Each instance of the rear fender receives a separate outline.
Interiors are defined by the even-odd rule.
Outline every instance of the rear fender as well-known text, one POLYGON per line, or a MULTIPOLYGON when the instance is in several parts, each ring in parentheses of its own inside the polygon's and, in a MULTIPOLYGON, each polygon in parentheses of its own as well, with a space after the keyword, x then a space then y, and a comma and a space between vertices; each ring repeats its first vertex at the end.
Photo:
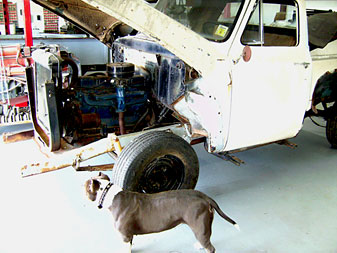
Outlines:
POLYGON ((322 116, 326 118, 327 117, 336 113, 336 109, 337 105, 336 103, 337 99, 337 69, 336 69, 332 72, 327 72, 318 79, 313 95, 312 110, 317 116, 322 116), (316 107, 321 103, 323 104, 323 109, 325 110, 320 110, 316 107), (324 107, 328 105, 326 104, 331 104, 331 102, 333 106, 328 107, 324 107))

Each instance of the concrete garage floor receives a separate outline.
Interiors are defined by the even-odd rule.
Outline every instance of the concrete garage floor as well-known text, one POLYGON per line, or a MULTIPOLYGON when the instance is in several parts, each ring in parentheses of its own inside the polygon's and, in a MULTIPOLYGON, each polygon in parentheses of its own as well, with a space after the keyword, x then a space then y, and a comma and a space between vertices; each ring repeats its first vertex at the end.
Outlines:
MULTIPOLYGON (((238 253, 291 252, 337 252, 337 150, 330 149, 325 137, 325 129, 314 126, 310 121, 306 119, 304 128, 293 141, 300 146, 295 150, 275 144, 237 154, 246 164, 238 167, 206 153, 201 146, 196 146, 201 168, 197 189, 213 197, 227 214, 239 223, 241 229, 240 233, 216 214, 213 226, 212 242, 219 253, 230 252, 238 253)), ((38 161, 42 156, 33 140, 10 144, 0 144, 1 163, 0 178, 1 203, 0 214, 0 252, 56 252, 91 252, 120 252, 121 242, 118 234, 114 231, 109 213, 98 209, 85 198, 83 188, 84 181, 97 173, 76 172, 71 168, 23 179, 20 175, 20 166, 31 161, 38 161)), ((157 234, 135 237, 132 252, 168 252, 183 253, 202 252, 193 248, 194 236, 187 226, 182 225, 172 230, 157 234)), ((8 128, 1 127, 0 131, 8 131, 8 128)))

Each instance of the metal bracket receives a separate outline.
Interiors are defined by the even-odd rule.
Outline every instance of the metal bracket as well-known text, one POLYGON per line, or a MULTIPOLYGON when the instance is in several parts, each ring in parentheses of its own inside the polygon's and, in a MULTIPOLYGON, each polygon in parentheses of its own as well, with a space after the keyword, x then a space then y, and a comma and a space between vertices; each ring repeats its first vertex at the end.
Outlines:
POLYGON ((276 143, 280 145, 284 145, 290 148, 294 149, 298 147, 298 145, 289 141, 290 140, 283 140, 276 142, 276 143))
POLYGON ((89 170, 87 171, 106 170, 110 170, 113 168, 113 164, 89 166, 80 167, 80 163, 106 153, 110 154, 114 160, 117 160, 123 148, 124 147, 135 138, 148 131, 165 131, 170 130, 174 133, 185 138, 186 141, 190 142, 191 140, 186 135, 185 128, 180 124, 171 125, 146 131, 127 134, 118 137, 114 134, 108 134, 107 137, 82 147, 66 151, 62 151, 51 153, 51 157, 46 161, 29 164, 24 165, 21 169, 21 173, 23 177, 26 177, 53 171, 72 166, 78 171, 89 170))
POLYGON ((79 154, 77 154, 76 157, 73 162, 72 166, 75 170, 79 170, 77 169, 80 168, 80 164, 82 160, 81 157, 81 155, 79 154))
POLYGON ((87 166, 81 167, 80 166, 76 168, 76 171, 109 171, 113 169, 114 165, 114 163, 110 164, 100 165, 87 166))
POLYGON ((234 164, 238 166, 242 165, 240 164, 244 164, 246 163, 242 160, 234 156, 227 153, 212 153, 213 155, 226 161, 232 162, 234 164))

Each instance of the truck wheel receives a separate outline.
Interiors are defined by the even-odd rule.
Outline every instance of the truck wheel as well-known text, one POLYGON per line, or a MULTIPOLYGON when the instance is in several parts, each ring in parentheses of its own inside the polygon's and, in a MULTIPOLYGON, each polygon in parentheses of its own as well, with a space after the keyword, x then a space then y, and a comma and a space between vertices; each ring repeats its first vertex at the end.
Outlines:
POLYGON ((327 119, 326 132, 326 136, 328 140, 331 145, 331 147, 337 149, 337 116, 333 116, 335 117, 330 117, 327 119))
POLYGON ((184 140, 180 137, 171 133, 159 131, 155 131, 141 135, 128 144, 122 151, 117 161, 113 170, 112 181, 126 190, 134 191, 144 193, 152 193, 169 190, 180 189, 193 189, 197 182, 199 171, 199 165, 197 156, 193 148, 184 140))

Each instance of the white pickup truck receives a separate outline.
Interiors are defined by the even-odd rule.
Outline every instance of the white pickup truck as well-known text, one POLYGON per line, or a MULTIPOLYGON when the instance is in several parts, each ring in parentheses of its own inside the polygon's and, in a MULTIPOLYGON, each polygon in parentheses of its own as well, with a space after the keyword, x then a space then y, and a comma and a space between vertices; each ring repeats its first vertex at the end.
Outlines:
POLYGON ((305 116, 319 116, 327 120, 327 137, 332 147, 337 148, 337 14, 333 12, 307 13, 304 0, 160 0, 154 5, 141 0, 32 0, 72 22, 110 47, 113 60, 101 69, 97 67, 81 76, 81 65, 72 59, 71 54, 49 47, 37 49, 33 52, 34 65, 27 69, 30 101, 36 137, 48 150, 57 153, 66 146, 71 145, 76 148, 61 155, 56 155, 47 162, 28 165, 22 168, 23 177, 72 166, 78 170, 112 170, 113 181, 127 189, 142 192, 153 192, 181 188, 194 188, 198 178, 198 159, 191 145, 203 142, 207 152, 233 160, 231 153, 271 143, 287 143, 287 139, 295 137, 302 127, 305 116), (110 164, 90 166, 81 166, 82 162, 103 153, 108 153, 117 161, 110 164))

